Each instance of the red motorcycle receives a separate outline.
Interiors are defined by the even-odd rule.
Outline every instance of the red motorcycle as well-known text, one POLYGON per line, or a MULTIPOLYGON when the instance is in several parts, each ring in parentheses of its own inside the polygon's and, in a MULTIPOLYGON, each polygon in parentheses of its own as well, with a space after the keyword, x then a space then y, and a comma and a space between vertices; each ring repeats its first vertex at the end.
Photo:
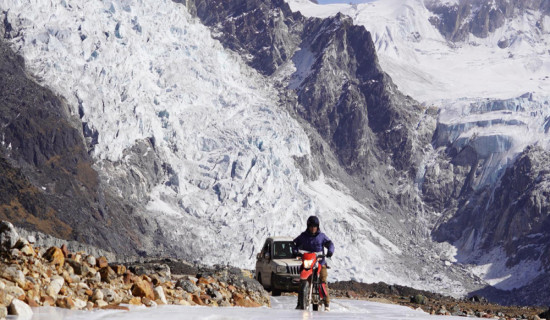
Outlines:
POLYGON ((300 289, 298 297, 298 309, 309 310, 309 306, 312 305, 313 311, 318 311, 320 305, 325 305, 327 293, 326 285, 320 281, 320 277, 321 267, 320 262, 325 256, 323 252, 300 252, 301 256, 302 264, 300 275, 300 289))

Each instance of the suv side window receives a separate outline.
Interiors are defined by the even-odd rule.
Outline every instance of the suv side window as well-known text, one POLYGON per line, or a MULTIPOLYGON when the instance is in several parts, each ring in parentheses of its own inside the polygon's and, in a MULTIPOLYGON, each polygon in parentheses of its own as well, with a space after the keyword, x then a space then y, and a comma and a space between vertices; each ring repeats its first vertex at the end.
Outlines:
POLYGON ((271 248, 269 240, 268 242, 267 240, 262 250, 261 256, 263 257, 261 258, 265 258, 265 255, 268 254, 271 256, 271 248))

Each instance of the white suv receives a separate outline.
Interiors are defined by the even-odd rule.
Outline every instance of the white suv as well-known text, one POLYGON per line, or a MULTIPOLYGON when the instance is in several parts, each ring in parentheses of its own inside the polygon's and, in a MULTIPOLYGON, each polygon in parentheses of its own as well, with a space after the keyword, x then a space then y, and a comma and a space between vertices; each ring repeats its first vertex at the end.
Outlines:
POLYGON ((269 237, 266 240, 261 252, 257 255, 256 270, 256 278, 266 290, 271 290, 273 296, 279 296, 283 291, 287 292, 298 291, 300 283, 300 275, 301 260, 296 260, 292 249, 293 243, 293 239, 288 237, 269 237))

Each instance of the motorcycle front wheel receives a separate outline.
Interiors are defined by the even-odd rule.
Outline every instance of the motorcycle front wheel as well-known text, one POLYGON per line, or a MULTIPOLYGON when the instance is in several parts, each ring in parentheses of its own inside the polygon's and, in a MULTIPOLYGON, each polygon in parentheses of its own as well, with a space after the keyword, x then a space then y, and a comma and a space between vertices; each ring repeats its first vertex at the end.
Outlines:
POLYGON ((301 281, 300 293, 301 293, 300 297, 301 301, 299 301, 303 309, 304 310, 308 310, 310 301, 309 300, 309 294, 310 286, 308 281, 301 281))

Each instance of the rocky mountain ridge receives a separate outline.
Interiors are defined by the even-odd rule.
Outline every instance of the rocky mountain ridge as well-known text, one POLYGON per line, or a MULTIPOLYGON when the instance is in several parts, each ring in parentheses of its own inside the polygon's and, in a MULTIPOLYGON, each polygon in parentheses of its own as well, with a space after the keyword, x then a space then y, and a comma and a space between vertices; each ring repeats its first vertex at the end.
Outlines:
MULTIPOLYGON (((487 38, 489 35, 505 25, 507 21, 522 15, 529 11, 539 15, 538 20, 536 24, 540 32, 548 32, 550 27, 544 23, 545 19, 550 13, 550 4, 543 0, 529 1, 513 0, 515 1, 503 0, 477 0, 459 1, 456 3, 449 3, 436 0, 428 0, 425 5, 435 14, 430 20, 449 41, 458 42, 467 40, 470 34, 480 38, 487 38)), ((505 48, 510 45, 510 39, 500 39, 498 44, 500 48, 505 48)))
MULTIPOLYGON (((482 290, 494 299, 499 299, 499 293, 505 303, 528 303, 546 299, 533 295, 547 271, 541 259, 546 255, 547 236, 542 229, 546 225, 545 202, 537 193, 544 192, 544 183, 537 185, 531 176, 544 180, 538 169, 516 171, 511 177, 508 173, 521 162, 525 164, 525 154, 530 154, 528 158, 541 159, 548 148, 547 129, 548 98, 545 93, 545 75, 537 76, 539 70, 544 74, 547 67, 546 49, 544 44, 548 42, 548 14, 545 2, 481 1, 382 1, 356 6, 342 5, 334 10, 312 6, 300 1, 290 1, 294 9, 323 17, 341 11, 353 17, 356 24, 364 25, 372 32, 380 60, 398 84, 407 91, 420 92, 425 104, 435 106, 439 110, 437 127, 432 138, 433 149, 425 153, 424 163, 416 180, 421 191, 423 202, 433 214, 429 216, 435 223, 432 235, 436 240, 455 244, 457 251, 454 255, 458 262, 471 265, 473 272, 500 289, 513 290, 514 294, 499 290, 482 290), (517 98, 513 93, 519 82, 533 81, 524 87, 535 92, 517 91, 517 98), (510 74, 511 86, 491 74, 506 74, 510 74), (485 58, 485 54, 498 62, 496 67, 485 58), (441 97, 438 92, 445 92, 450 97, 441 97), (532 153, 533 145, 540 151, 532 153), (445 88, 446 79, 451 80, 445 88), (439 9, 448 12, 440 14, 439 9), (508 93, 503 88, 510 88, 508 93)), ((542 168, 543 161, 532 161, 534 167, 542 168)))

